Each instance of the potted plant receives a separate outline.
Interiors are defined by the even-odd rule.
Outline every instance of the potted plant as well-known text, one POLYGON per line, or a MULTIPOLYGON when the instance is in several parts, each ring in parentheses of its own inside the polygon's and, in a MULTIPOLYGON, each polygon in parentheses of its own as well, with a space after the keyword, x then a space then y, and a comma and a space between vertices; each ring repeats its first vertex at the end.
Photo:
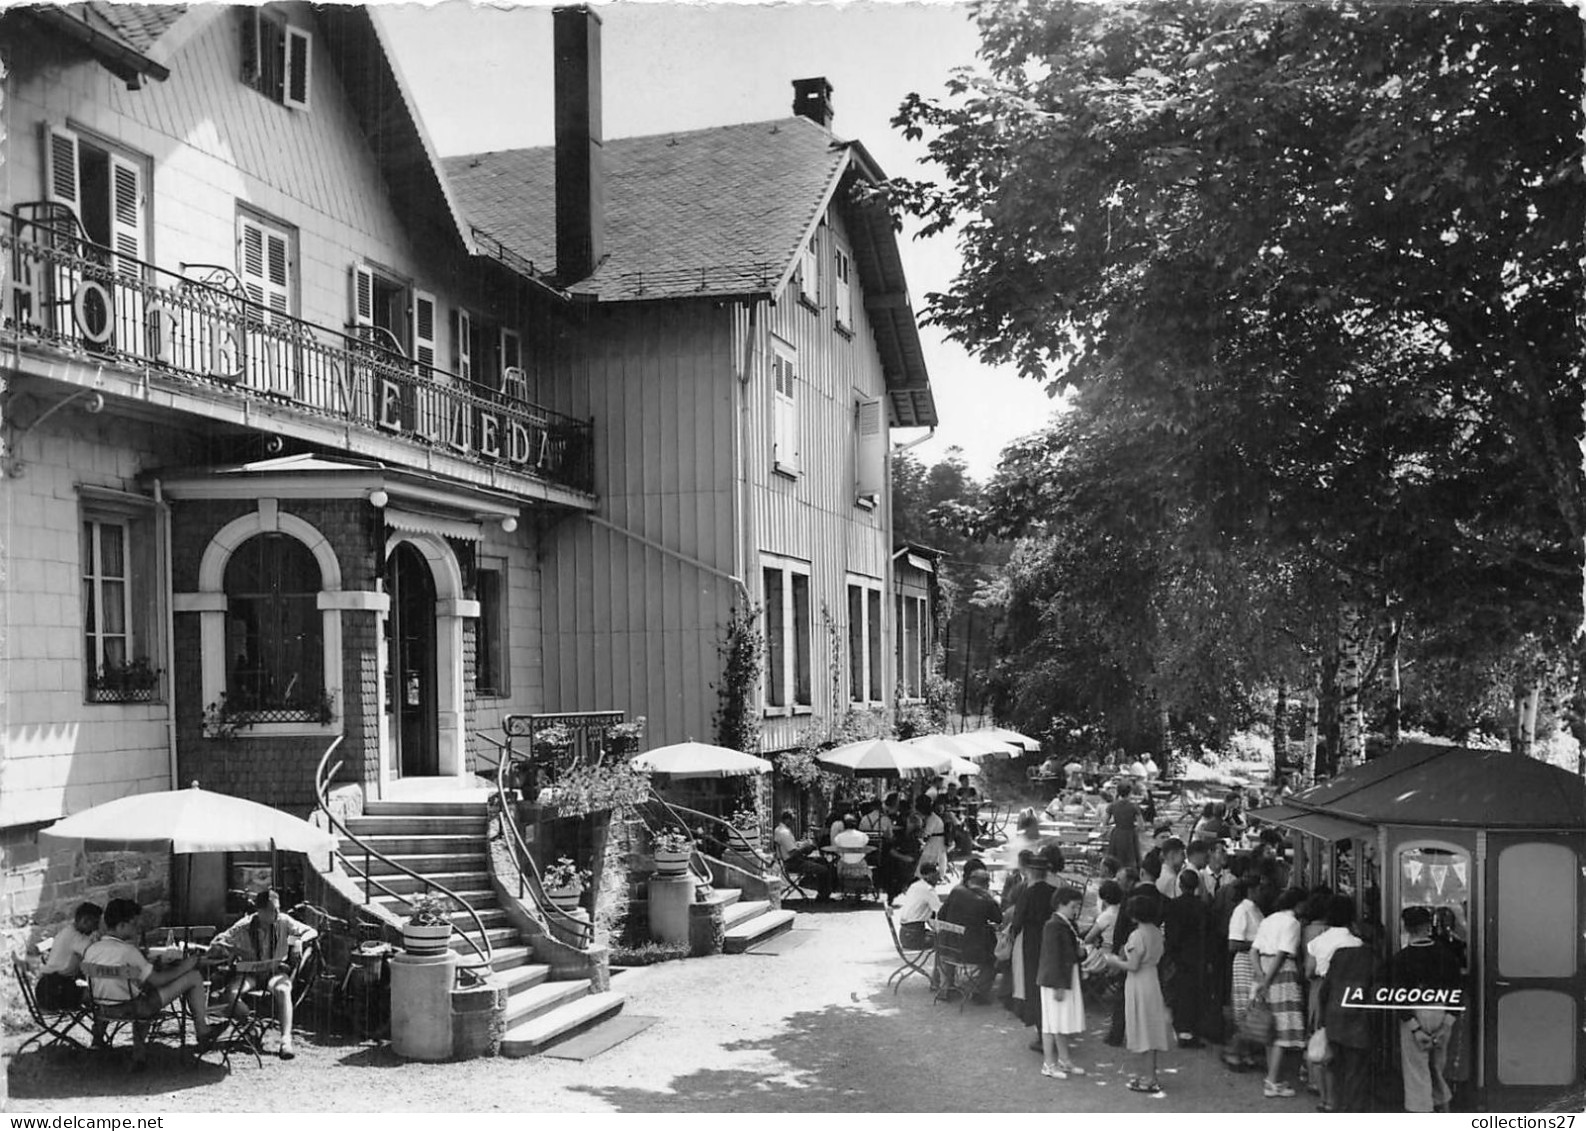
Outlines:
POLYGON ((690 859, 694 850, 694 843, 690 835, 684 830, 669 828, 653 834, 652 847, 657 873, 663 875, 681 875, 687 872, 690 859))
POLYGON ((544 871, 541 885, 546 896, 553 905, 565 911, 577 908, 589 875, 588 871, 580 870, 571 858, 562 856, 544 871))
POLYGON ((426 892, 410 902, 409 916, 403 926, 403 942, 405 951, 414 955, 439 955, 447 950, 453 929, 451 916, 455 910, 452 899, 434 892, 426 892))
POLYGON ((757 845, 760 839, 760 819, 757 809, 751 804, 741 804, 730 816, 729 823, 742 841, 750 845, 757 845))

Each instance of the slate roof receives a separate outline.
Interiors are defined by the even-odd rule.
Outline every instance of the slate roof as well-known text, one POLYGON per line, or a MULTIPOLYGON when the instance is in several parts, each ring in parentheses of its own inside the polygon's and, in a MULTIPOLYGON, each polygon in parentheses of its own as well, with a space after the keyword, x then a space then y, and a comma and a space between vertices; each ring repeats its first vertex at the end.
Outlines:
POLYGON ((187 4, 132 4, 110 3, 95 0, 87 4, 66 6, 67 12, 79 8, 86 9, 109 26, 123 43, 141 53, 146 53, 159 39, 189 9, 187 4))
MULTIPOLYGON (((608 301, 735 295, 772 290, 791 262, 846 157, 846 149, 808 118, 791 117, 779 120, 605 141, 606 256, 592 276, 568 286, 570 293, 608 301)), ((444 169, 470 221, 543 271, 555 272, 554 148, 542 147, 445 158, 444 169)))
POLYGON ((1289 808, 1375 824, 1397 824, 1489 828, 1586 829, 1586 782, 1570 772, 1541 761, 1508 752, 1424 743, 1403 743, 1391 753, 1344 772, 1332 780, 1288 799, 1289 808))
MULTIPOLYGON (((824 208, 857 181, 881 181, 882 175, 858 143, 840 141, 810 119, 796 117, 605 141, 605 254, 592 276, 565 286, 572 296, 606 302, 773 295, 787 280, 804 241, 824 208)), ((452 190, 480 244, 497 244, 541 274, 556 276, 554 147, 542 147, 444 158, 443 165, 452 190)), ((936 410, 891 218, 883 206, 855 206, 849 212, 852 250, 883 365, 892 421, 895 426, 935 426, 936 410)))

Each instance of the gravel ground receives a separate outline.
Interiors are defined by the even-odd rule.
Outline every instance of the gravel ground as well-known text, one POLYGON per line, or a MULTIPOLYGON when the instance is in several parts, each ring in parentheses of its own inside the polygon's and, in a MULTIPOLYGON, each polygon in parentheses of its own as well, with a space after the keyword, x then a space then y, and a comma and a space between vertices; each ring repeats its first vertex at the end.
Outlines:
POLYGON ((653 1026, 585 1063, 544 1057, 433 1064, 401 1061, 384 1045, 319 1042, 312 1033, 300 1037, 296 1061, 235 1059, 230 1072, 171 1048, 154 1048, 148 1072, 132 1075, 122 1060, 74 1052, 29 1053, 10 1063, 8 1111, 68 1113, 119 1109, 139 1112, 652 1111, 894 1112, 939 1111, 1313 1111, 1310 1099, 1262 1101, 1259 1075, 1229 1073, 1208 1049, 1163 1054, 1162 1099, 1126 1092, 1124 1059, 1092 1030, 1074 1054, 1091 1075, 1059 1083, 1039 1075, 1040 1056, 1025 1047, 1029 1035, 1002 1008, 935 1004, 922 980, 913 977, 896 997, 884 983, 897 964, 880 910, 872 906, 801 913, 795 926, 804 942, 781 955, 747 954, 674 962, 618 974, 613 985, 627 993, 626 1012, 660 1018, 653 1026))

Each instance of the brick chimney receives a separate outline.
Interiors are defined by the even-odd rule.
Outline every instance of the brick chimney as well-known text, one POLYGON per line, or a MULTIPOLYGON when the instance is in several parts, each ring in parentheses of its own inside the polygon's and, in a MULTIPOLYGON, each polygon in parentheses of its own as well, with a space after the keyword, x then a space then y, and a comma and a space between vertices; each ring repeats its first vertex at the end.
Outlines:
POLYGON ((591 276, 604 255, 605 185, 602 129, 600 19, 590 7, 580 6, 554 8, 555 204, 557 277, 564 286, 591 276))
POLYGON ((833 99, 833 86, 822 76, 793 80, 794 95, 793 110, 796 115, 808 118, 824 128, 830 129, 834 118, 833 99))

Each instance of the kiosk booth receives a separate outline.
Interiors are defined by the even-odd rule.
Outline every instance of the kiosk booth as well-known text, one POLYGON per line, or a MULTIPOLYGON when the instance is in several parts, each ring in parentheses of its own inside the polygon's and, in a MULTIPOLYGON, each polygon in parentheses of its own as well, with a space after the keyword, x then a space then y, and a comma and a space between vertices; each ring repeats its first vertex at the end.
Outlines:
POLYGON ((1389 954, 1400 946, 1399 917, 1404 908, 1418 904, 1432 909, 1437 930, 1465 952, 1472 1003, 1450 1057, 1464 1056, 1477 1104, 1486 1109, 1533 1110, 1582 1085, 1586 1014, 1586 781, 1566 770, 1510 752, 1408 742, 1390 753, 1252 815, 1294 833, 1293 884, 1328 884, 1356 899, 1361 920, 1379 925, 1389 954))

